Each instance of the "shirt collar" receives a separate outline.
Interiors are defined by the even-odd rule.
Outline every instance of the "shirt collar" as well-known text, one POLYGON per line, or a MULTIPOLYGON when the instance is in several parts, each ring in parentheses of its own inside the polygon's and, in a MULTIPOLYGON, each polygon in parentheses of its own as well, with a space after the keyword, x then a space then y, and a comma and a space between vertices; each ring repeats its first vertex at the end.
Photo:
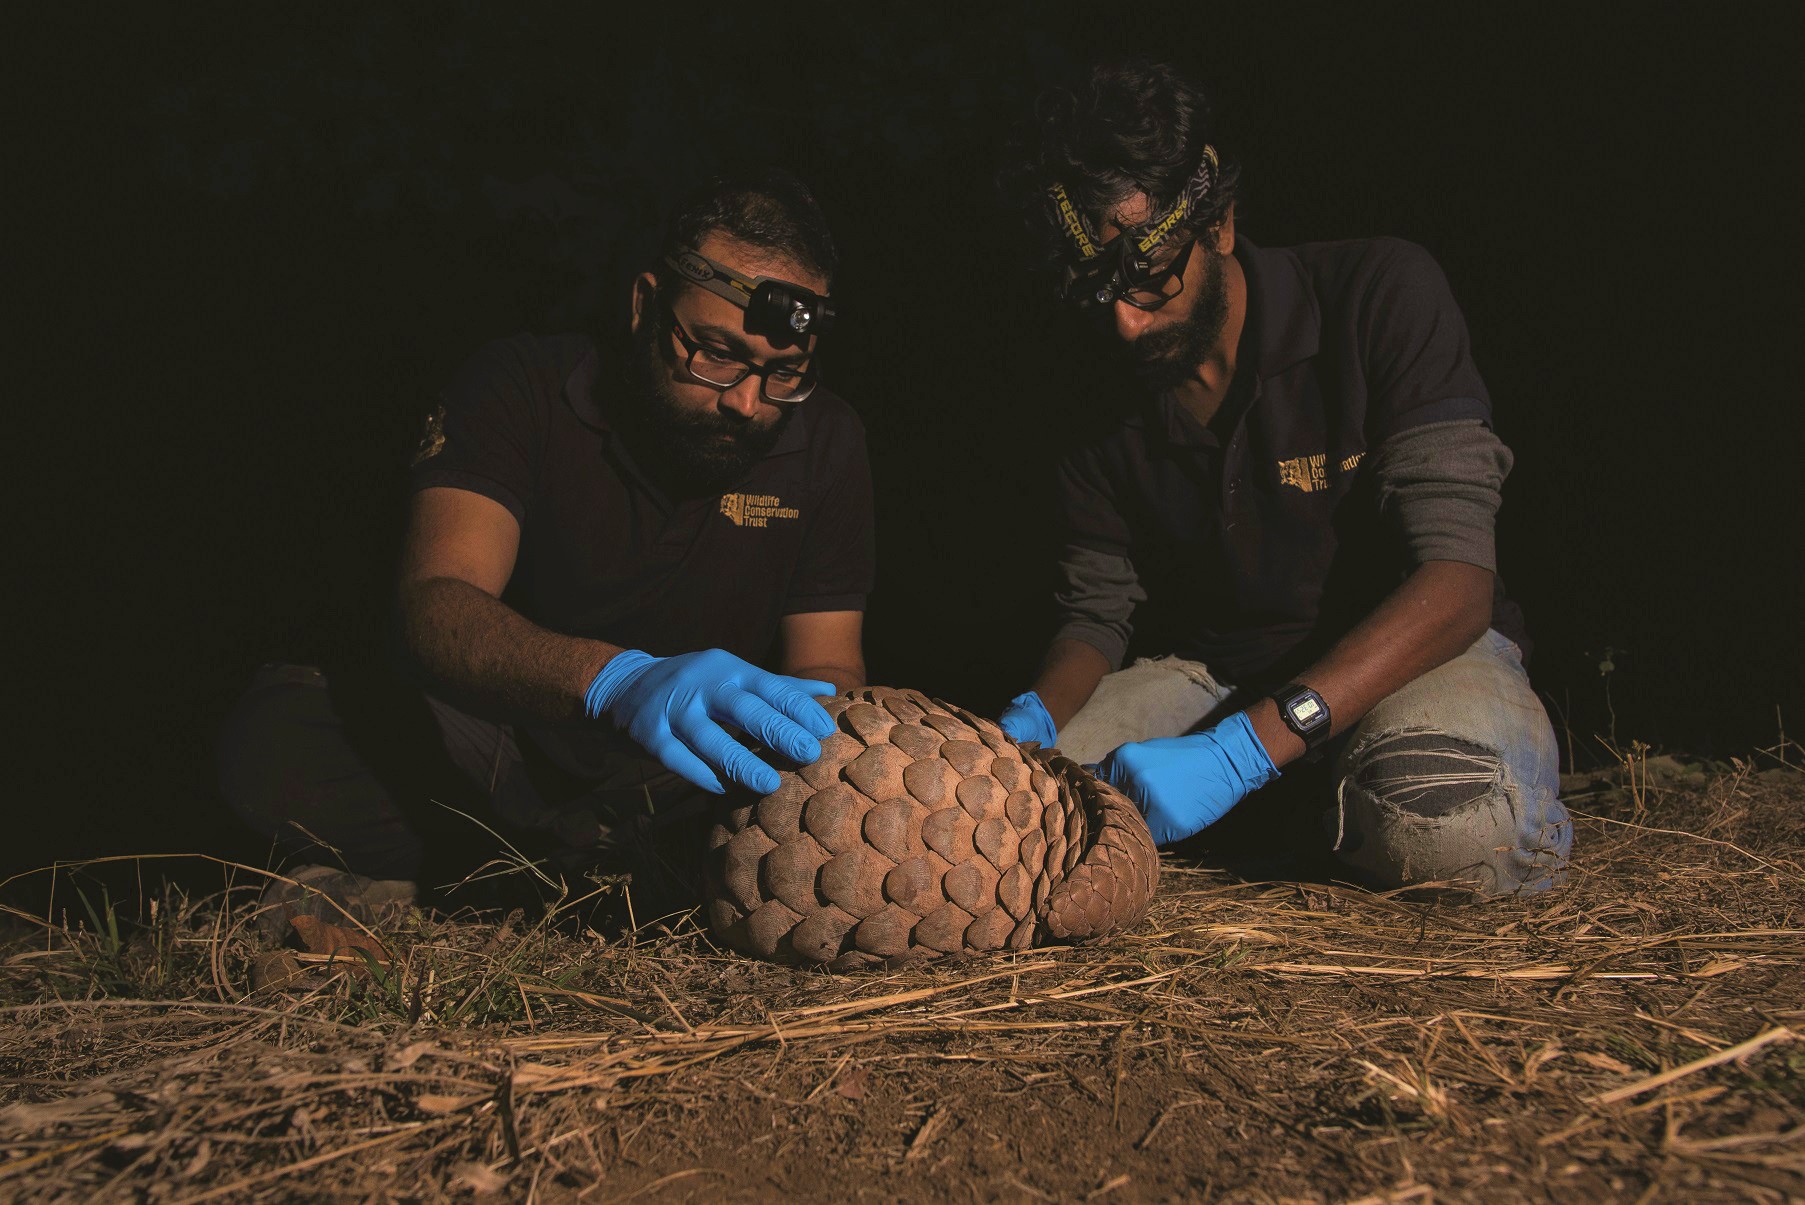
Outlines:
POLYGON ((567 404, 584 423, 605 433, 612 433, 612 427, 597 401, 595 385, 599 369, 599 357, 596 349, 591 345, 580 358, 565 382, 564 393, 567 404))
POLYGON ((1269 379, 1316 355, 1320 345, 1321 315, 1317 300, 1301 261, 1290 249, 1262 249, 1243 237, 1238 237, 1235 252, 1247 280, 1249 316, 1257 330, 1256 359, 1252 367, 1261 380, 1269 379))

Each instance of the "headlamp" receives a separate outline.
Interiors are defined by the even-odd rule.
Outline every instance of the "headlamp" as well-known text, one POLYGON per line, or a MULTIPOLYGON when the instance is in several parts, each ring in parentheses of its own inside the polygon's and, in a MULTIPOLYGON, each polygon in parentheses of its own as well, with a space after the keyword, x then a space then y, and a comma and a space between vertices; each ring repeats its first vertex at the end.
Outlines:
MULTIPOLYGON (((1215 182, 1220 163, 1213 147, 1205 146, 1195 173, 1168 207, 1137 227, 1124 229, 1106 243, 1099 239, 1087 216, 1077 208, 1061 183, 1054 183, 1048 191, 1054 218, 1070 249, 1058 292, 1062 299, 1083 308, 1111 305, 1120 298, 1148 309, 1148 303, 1136 300, 1135 293, 1163 281, 1164 273, 1154 273, 1153 263, 1159 248, 1190 227, 1188 221, 1215 182)), ((1157 296, 1150 305, 1162 303, 1157 296)))
POLYGON ((747 278, 693 250, 684 250, 664 260, 686 279, 746 309, 745 331, 766 338, 776 347, 788 347, 825 334, 833 324, 835 309, 832 300, 791 282, 759 276, 747 278))

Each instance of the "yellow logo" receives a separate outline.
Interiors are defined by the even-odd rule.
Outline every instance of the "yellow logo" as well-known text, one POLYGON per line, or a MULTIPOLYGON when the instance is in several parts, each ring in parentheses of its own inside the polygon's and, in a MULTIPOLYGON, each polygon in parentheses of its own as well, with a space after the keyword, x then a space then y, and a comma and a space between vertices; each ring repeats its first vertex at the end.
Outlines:
POLYGON ((1364 456, 1364 451, 1353 454, 1343 459, 1339 464, 1339 470, 1343 473, 1350 472, 1360 464, 1364 456))
POLYGON ((1160 244, 1171 230, 1182 220, 1189 210, 1189 201, 1187 197, 1181 196, 1170 213, 1152 230, 1139 240, 1137 246, 1140 251, 1147 253, 1160 244))
POLYGON ((1062 222, 1069 236, 1085 259, 1094 258, 1099 253, 1089 238, 1082 219, 1077 212, 1062 185, 1055 183, 1049 191, 1055 201, 1062 222))
POLYGON ((1280 484, 1294 487, 1305 493, 1313 493, 1327 488, 1325 469, 1326 454, 1316 454, 1280 461, 1277 465, 1280 484))
POLYGON ((722 495, 719 511, 737 526, 766 528, 773 519, 797 519, 800 513, 796 508, 785 506, 779 497, 770 495, 753 495, 733 493, 722 495))

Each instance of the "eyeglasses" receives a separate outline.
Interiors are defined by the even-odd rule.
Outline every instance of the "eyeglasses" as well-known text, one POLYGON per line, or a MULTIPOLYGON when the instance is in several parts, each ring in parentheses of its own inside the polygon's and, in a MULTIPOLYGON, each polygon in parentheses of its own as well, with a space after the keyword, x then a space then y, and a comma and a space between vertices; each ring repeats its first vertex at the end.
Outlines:
POLYGON ((674 335, 686 354, 685 369, 690 376, 701 383, 723 390, 736 386, 751 374, 761 378, 761 395, 764 400, 780 405, 800 403, 811 394, 817 383, 817 375, 813 358, 802 368, 787 364, 759 365, 721 349, 697 342, 685 330, 669 305, 661 307, 674 335))
POLYGON ((1119 299, 1136 308, 1148 311, 1156 310, 1183 293, 1183 275, 1197 243, 1195 237, 1186 242, 1167 264, 1155 270, 1148 261, 1135 257, 1133 247, 1122 243, 1132 236, 1123 232, 1106 248, 1104 254, 1084 263, 1069 264, 1058 290, 1060 297, 1082 310, 1096 312, 1119 299))
POLYGON ((1120 292, 1116 297, 1134 307, 1146 311, 1156 310, 1183 293, 1184 283, 1183 275, 1197 243, 1194 238, 1163 268, 1149 273, 1145 278, 1120 292))

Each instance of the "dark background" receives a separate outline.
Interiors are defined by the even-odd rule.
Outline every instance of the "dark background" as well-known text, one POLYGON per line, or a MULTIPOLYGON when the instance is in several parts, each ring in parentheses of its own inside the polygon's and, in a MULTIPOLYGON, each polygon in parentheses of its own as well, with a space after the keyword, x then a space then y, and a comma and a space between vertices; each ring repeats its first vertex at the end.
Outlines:
POLYGON ((1193 69, 1219 98, 1225 145, 1246 164, 1242 230, 1264 245, 1387 233, 1424 243, 1448 270, 1516 463, 1499 529, 1506 576, 1540 641, 1532 672, 1584 761, 1602 756, 1594 733, 1721 755, 1773 743, 1779 706, 1802 729, 1798 564, 1800 269, 1795 158, 1801 115, 1785 6, 1461 12, 1443 6, 1250 14, 1252 6, 891 8, 883 16, 801 4, 609 16, 468 3, 323 7, 280 16, 254 7, 85 12, 63 28, 13 31, 7 275, 15 301, 9 414, 15 592, 27 596, 11 625, 13 865, 108 853, 207 849, 257 857, 213 799, 208 745, 217 720, 260 660, 340 657, 380 642, 408 457, 434 388, 480 342, 520 330, 575 330, 617 320, 628 269, 670 193, 725 162, 778 161, 816 185, 846 259, 829 380, 866 416, 879 488, 881 576, 868 621, 871 676, 991 710, 1028 681, 1049 629, 1043 477, 1061 427, 1110 398, 1106 366, 1020 273, 1020 232, 990 187, 1006 134, 1041 85, 1097 55, 1145 49, 1193 69))

